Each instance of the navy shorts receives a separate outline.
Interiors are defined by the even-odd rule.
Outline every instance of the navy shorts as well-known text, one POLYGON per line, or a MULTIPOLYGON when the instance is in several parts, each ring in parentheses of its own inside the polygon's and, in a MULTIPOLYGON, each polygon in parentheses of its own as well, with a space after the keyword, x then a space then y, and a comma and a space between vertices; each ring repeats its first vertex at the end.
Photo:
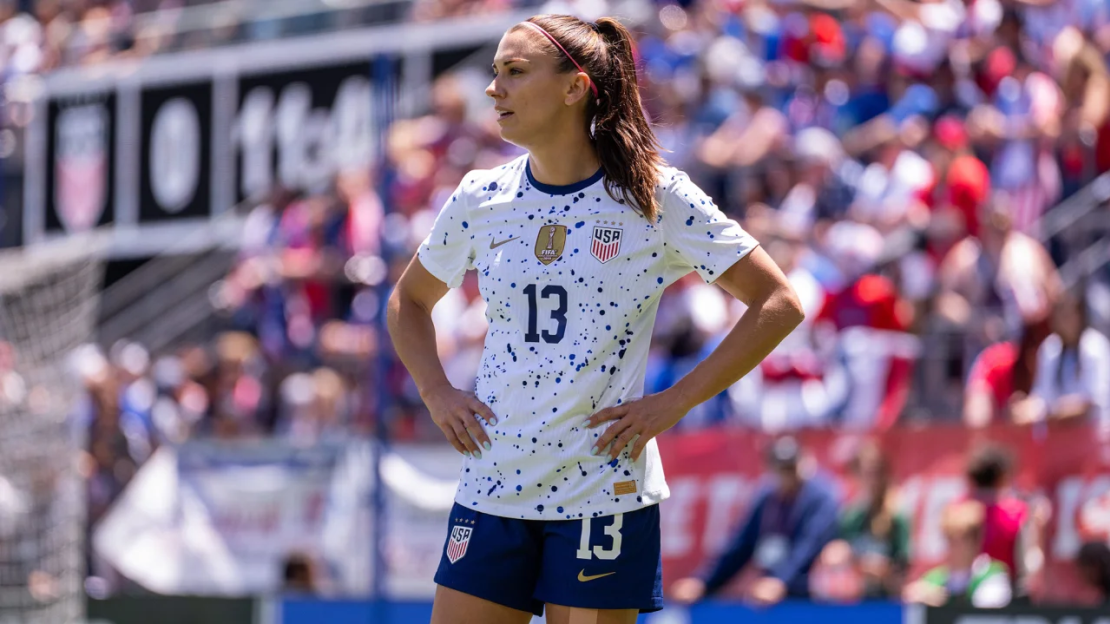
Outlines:
POLYGON ((515 609, 542 615, 545 603, 592 609, 637 609, 643 612, 659 611, 663 607, 659 512, 657 504, 624 514, 587 519, 546 521, 515 519, 486 514, 455 504, 452 510, 442 558, 435 577, 437 584, 515 609))

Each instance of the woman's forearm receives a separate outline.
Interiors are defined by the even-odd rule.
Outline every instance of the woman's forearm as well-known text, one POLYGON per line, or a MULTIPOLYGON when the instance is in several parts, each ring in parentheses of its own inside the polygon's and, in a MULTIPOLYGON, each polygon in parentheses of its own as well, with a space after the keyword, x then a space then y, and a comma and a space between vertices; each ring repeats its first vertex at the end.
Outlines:
POLYGON ((389 301, 387 312, 387 326, 395 351, 413 379, 421 396, 436 388, 450 384, 438 355, 435 329, 430 312, 417 303, 395 294, 389 301))
POLYGON ((674 385, 669 391, 675 393, 682 407, 687 411, 717 395, 729 387, 749 372, 774 350, 776 346, 804 320, 804 313, 790 289, 779 289, 763 301, 753 303, 723 340, 708 357, 674 385))

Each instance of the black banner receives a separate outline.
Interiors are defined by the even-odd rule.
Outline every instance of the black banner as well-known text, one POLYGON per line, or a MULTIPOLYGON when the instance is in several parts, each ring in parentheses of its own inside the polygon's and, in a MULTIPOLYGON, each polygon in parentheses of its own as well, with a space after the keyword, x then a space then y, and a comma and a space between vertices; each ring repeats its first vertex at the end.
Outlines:
POLYGON ((324 190, 344 168, 376 168, 383 153, 382 144, 404 70, 406 85, 423 84, 483 47, 495 43, 517 16, 506 16, 459 28, 446 23, 414 24, 242 45, 195 52, 157 55, 137 64, 108 62, 94 72, 65 68, 46 77, 40 115, 34 117, 25 146, 27 179, 22 224, 25 244, 108 225, 126 234, 116 241, 112 252, 129 257, 159 253, 186 234, 244 200, 266 197, 277 186, 300 190, 324 190))
POLYGON ((326 183, 341 168, 371 162, 377 141, 372 66, 369 61, 246 76, 240 79, 238 85, 239 98, 233 132, 237 179, 236 202, 266 193, 278 183, 287 188, 306 189, 326 183))
POLYGON ((1041 607, 1010 607, 999 609, 979 609, 946 607, 926 609, 924 624, 1110 624, 1110 607, 1097 608, 1041 607))
POLYGON ((198 82, 165 87, 144 89, 141 96, 141 136, 139 196, 139 221, 149 223, 183 217, 202 217, 211 215, 211 163, 213 88, 211 82, 198 82))

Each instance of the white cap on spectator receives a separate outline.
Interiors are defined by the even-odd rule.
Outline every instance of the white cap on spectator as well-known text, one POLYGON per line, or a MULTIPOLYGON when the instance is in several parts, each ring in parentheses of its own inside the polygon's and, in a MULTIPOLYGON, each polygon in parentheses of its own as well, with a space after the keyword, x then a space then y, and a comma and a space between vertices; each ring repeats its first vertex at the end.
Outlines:
POLYGON ((704 283, 696 283, 687 290, 686 301, 689 313, 694 324, 699 330, 709 335, 713 335, 723 330, 729 319, 729 310, 726 302, 718 288, 704 283))
POLYGON ((112 362, 117 366, 132 376, 140 376, 146 373, 150 364, 150 356, 148 351, 139 343, 128 341, 121 341, 113 345, 111 356, 112 362))
POLYGON ((826 245, 828 252, 840 267, 851 277, 862 275, 871 269, 881 256, 884 245, 883 236, 874 228, 865 224, 848 221, 840 221, 831 226, 827 234, 826 245))
POLYGON ((831 166, 840 162, 844 155, 840 140, 828 130, 818 127, 809 127, 799 132, 795 139, 794 147, 796 156, 803 161, 816 161, 831 166))
POLYGON ((109 364, 107 359, 103 354, 98 346, 94 344, 85 344, 74 349, 69 358, 69 366, 71 371, 80 377, 81 381, 89 381, 99 378, 106 373, 109 364))
POLYGON ((751 55, 746 45, 738 39, 728 36, 720 36, 711 42, 705 51, 704 56, 706 73, 716 82, 720 84, 733 84, 739 77, 738 70, 751 55))
POLYGON ((315 382, 312 376, 306 373, 294 373, 285 379, 281 385, 281 395, 284 402, 287 406, 294 407, 303 407, 308 405, 315 399, 315 382))
POLYGON ((184 380, 184 370, 181 362, 179 358, 171 356, 165 356, 156 360, 152 368, 152 372, 156 385, 162 388, 177 388, 184 380))

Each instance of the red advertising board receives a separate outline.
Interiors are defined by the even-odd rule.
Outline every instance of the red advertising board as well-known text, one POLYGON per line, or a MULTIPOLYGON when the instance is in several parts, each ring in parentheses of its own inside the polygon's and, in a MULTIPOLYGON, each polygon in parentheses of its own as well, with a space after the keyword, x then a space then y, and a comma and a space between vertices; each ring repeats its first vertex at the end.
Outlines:
MULTIPOLYGON (((1016 459, 1015 489, 1022 497, 1044 497, 1052 503, 1052 515, 1044 530, 1045 574, 1034 580, 1033 590, 1039 598, 1060 600, 1081 599, 1083 591, 1071 563, 1083 539, 1110 535, 1110 439, 1104 431, 1081 425, 1034 428, 1002 427, 973 431, 955 425, 891 430, 875 437, 891 461, 899 486, 899 499, 912 521, 913 577, 942 560, 946 550, 939 519, 945 506, 966 491, 963 470, 968 451, 985 440, 1007 444, 1016 459)), ((673 498, 661 505, 665 583, 696 571, 721 550, 734 533, 763 473, 762 457, 769 435, 742 431, 707 431, 660 437, 659 445, 673 498)), ((850 498, 854 486, 846 475, 846 466, 866 436, 816 430, 799 436, 805 449, 817 459, 821 470, 841 483, 845 499, 850 498)), ((742 580, 731 587, 735 592, 742 580)))

